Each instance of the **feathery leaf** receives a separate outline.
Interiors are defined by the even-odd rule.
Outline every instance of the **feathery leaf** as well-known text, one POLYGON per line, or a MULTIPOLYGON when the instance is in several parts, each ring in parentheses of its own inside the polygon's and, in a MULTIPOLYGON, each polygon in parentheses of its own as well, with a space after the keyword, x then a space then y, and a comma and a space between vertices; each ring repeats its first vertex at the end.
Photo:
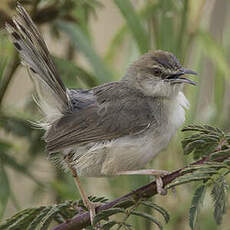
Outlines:
POLYGON ((196 189, 196 190, 193 196, 192 203, 189 212, 189 224, 192 230, 195 228, 195 225, 197 221, 197 217, 199 213, 200 207, 202 205, 206 190, 206 186, 204 184, 200 186, 196 189))
POLYGON ((215 182, 211 193, 214 203, 214 217, 216 221, 217 224, 221 224, 224 213, 225 215, 226 209, 227 195, 228 185, 227 185, 225 180, 224 177, 220 176, 215 182))
POLYGON ((170 219, 170 215, 169 214, 165 209, 158 205, 150 201, 142 201, 141 204, 143 204, 143 205, 154 209, 160 213, 164 218, 166 223, 168 223, 170 219))
POLYGON ((101 212, 96 215, 94 219, 94 224, 98 223, 99 221, 104 219, 105 220, 109 219, 107 218, 115 214, 119 213, 123 213, 125 212, 124 209, 118 208, 109 208, 111 209, 101 211, 101 212))
POLYGON ((136 211, 132 211, 131 214, 134 215, 142 217, 152 222, 158 226, 160 230, 163 230, 163 226, 162 225, 157 219, 150 215, 149 214, 136 211))
POLYGON ((77 209, 73 206, 77 203, 74 201, 66 201, 66 202, 49 206, 43 206, 35 208, 29 208, 21 211, 17 213, 13 216, 5 220, 4 222, 0 223, 0 229, 3 230, 16 230, 20 229, 35 230, 47 230, 52 220, 60 220, 57 222, 63 222, 77 214, 77 209))
POLYGON ((182 145, 184 152, 184 154, 189 155, 187 154, 193 153, 193 157, 194 159, 198 159, 204 156, 206 156, 210 154, 219 150, 219 151, 225 148, 226 148, 227 144, 226 137, 223 131, 216 127, 214 127, 207 125, 190 125, 186 127, 181 131, 191 131, 196 133, 192 135, 183 139, 182 141, 182 145))

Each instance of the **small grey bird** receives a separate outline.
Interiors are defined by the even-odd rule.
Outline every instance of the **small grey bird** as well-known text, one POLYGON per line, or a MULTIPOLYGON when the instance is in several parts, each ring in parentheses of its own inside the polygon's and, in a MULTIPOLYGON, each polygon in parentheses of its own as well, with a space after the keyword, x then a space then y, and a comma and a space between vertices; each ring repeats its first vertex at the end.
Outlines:
POLYGON ((95 205, 89 201, 80 183, 78 176, 98 177, 128 174, 150 174, 156 176, 158 192, 163 193, 161 177, 166 171, 150 169, 143 170, 144 165, 154 158, 161 150, 165 148, 176 131, 183 123, 185 119, 185 110, 190 105, 182 92, 183 84, 196 84, 183 76, 187 74, 197 74, 190 70, 184 69, 173 54, 165 51, 151 51, 143 55, 129 67, 126 74, 120 81, 107 83, 88 90, 70 89, 66 88, 57 72, 46 45, 36 27, 23 7, 18 4, 17 9, 18 14, 13 19, 13 25, 6 24, 6 28, 10 34, 12 40, 22 59, 22 64, 27 66, 35 85, 38 96, 37 103, 44 114, 44 119, 39 125, 46 130, 44 138, 49 154, 54 157, 58 156, 57 152, 61 152, 61 162, 69 168, 75 178, 85 206, 90 210, 91 223, 95 214, 95 205))

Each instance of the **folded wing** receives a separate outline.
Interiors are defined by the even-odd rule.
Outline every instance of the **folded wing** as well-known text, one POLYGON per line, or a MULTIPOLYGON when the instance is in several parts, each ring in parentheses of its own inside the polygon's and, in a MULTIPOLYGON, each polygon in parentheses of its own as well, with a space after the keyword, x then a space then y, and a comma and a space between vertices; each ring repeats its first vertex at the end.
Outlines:
POLYGON ((127 135, 135 135, 147 129, 150 125, 154 125, 156 121, 148 100, 144 95, 130 88, 123 82, 113 82, 92 89, 88 91, 80 91, 72 92, 71 102, 76 105, 72 113, 65 114, 61 119, 57 120, 47 132, 44 140, 47 142, 47 150, 50 152, 55 152, 75 145, 106 141, 121 137, 127 135))

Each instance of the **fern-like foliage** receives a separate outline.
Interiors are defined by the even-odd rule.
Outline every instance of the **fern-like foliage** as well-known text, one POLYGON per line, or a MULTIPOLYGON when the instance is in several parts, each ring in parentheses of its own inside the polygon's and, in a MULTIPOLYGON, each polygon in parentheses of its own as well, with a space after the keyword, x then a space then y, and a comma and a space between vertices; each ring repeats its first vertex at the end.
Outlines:
MULTIPOLYGON (((44 206, 33 208, 28 208, 17 213, 0 224, 0 230, 17 230, 21 229, 26 230, 46 230, 54 220, 57 223, 63 223, 67 221, 76 215, 87 210, 83 204, 82 200, 78 201, 65 201, 64 203, 56 204, 48 206, 44 206)), ((90 200, 94 202, 104 202, 108 200, 103 197, 89 197, 90 200)))
POLYGON ((221 224, 223 216, 226 212, 227 192, 228 186, 225 180, 225 176, 230 173, 230 166, 229 162, 230 152, 230 135, 225 133, 218 128, 206 125, 191 125, 183 129, 183 131, 191 131, 195 134, 185 138, 182 142, 182 145, 184 150, 184 154, 193 154, 193 159, 198 159, 203 157, 207 157, 209 159, 203 164, 194 164, 181 171, 184 172, 191 172, 190 174, 186 174, 180 177, 170 185, 171 187, 176 185, 198 180, 203 182, 196 190, 193 196, 192 202, 189 214, 190 215, 189 224, 191 229, 195 229, 195 227, 199 213, 200 208, 203 202, 204 198, 207 188, 212 186, 211 195, 213 199, 214 209, 214 217, 217 224, 221 224))
POLYGON ((59 223, 62 223, 66 221, 70 218, 77 214, 77 209, 73 207, 75 207, 76 203, 72 201, 67 201, 64 203, 55 205, 47 206, 43 206, 35 208, 28 208, 17 213, 13 216, 1 223, 0 228, 2 230, 9 230, 7 229, 16 230, 20 229, 33 230, 43 230, 48 229, 50 223, 54 220, 59 223))
POLYGON ((197 188, 194 194, 191 205, 189 213, 190 218, 189 219, 189 224, 192 230, 193 229, 195 228, 196 220, 197 222, 197 217, 199 213, 200 207, 202 205, 206 190, 206 186, 202 184, 202 185, 197 188))
MULTIPOLYGON (((228 185, 226 183, 225 178, 230 172, 230 135, 217 128, 206 125, 194 125, 184 128, 183 132, 193 132, 183 140, 182 143, 185 155, 189 154, 193 154, 194 159, 198 159, 197 161, 164 177, 165 190, 182 184, 193 182, 199 183, 197 188, 194 193, 189 214, 189 224, 192 230, 195 229, 201 206, 205 199, 205 194, 210 191, 213 201, 213 208, 214 218, 217 224, 221 224, 224 215, 226 211, 226 206, 228 185)), ((130 216, 140 217, 153 223, 161 230, 164 226, 161 220, 144 211, 143 207, 154 210, 160 214, 165 223, 168 223, 170 217, 167 211, 162 207, 146 199, 157 193, 152 191, 151 195, 146 196, 146 189, 154 188, 153 183, 149 184, 120 198, 115 202, 108 203, 110 208, 101 208, 94 220, 95 226, 99 226, 101 230, 118 229, 133 229, 128 220, 130 216), (117 215, 121 218, 112 218, 117 215)), ((23 229, 28 230, 44 230, 48 229, 51 223, 55 222, 60 224, 67 223, 70 218, 81 218, 81 214, 87 210, 84 206, 82 201, 67 201, 63 203, 49 206, 44 206, 36 208, 29 208, 19 212, 4 222, 0 224, 0 229, 4 230, 8 229, 13 230, 23 229)), ((89 197, 90 201, 103 203, 107 201, 105 198, 89 197)), ((84 226, 89 230, 94 228, 88 226, 89 220, 85 220, 84 226)), ((69 229, 79 229, 75 227, 69 229)))
POLYGON ((190 125, 186 127, 185 127, 182 131, 186 132, 191 131, 195 133, 191 135, 190 136, 185 138, 182 142, 182 146, 184 151, 184 154, 189 155, 187 154, 193 153, 193 157, 194 159, 198 159, 204 156, 206 156, 212 153, 216 153, 218 155, 220 152, 225 151, 229 151, 225 154, 229 154, 230 148, 230 138, 229 134, 225 134, 223 131, 218 128, 207 125, 190 125))
POLYGON ((213 199, 214 205, 214 217, 217 223, 217 224, 221 224, 223 215, 226 211, 227 195, 228 185, 227 185, 224 177, 222 176, 220 176, 215 182, 212 189, 211 194, 213 199))
MULTIPOLYGON (((53 222, 60 223, 58 224, 67 222, 76 215, 86 211, 86 209, 83 204, 82 200, 78 201, 67 201, 63 203, 47 206, 43 206, 35 208, 29 208, 21 211, 6 220, 0 224, 0 230, 16 230, 20 229, 29 230, 44 230, 49 229, 50 224, 53 222)), ((117 226, 119 230, 122 226, 122 229, 133 229, 131 225, 127 223, 128 217, 133 215, 141 217, 149 221, 154 223, 161 230, 163 230, 163 224, 158 220, 150 214, 134 210, 139 206, 147 206, 161 214, 166 223, 169 221, 169 214, 165 209, 158 205, 150 201, 140 201, 138 202, 132 201, 132 206, 127 209, 123 208, 115 207, 99 212, 94 219, 94 224, 100 226, 100 229, 104 230, 108 230, 116 226, 117 226), (121 214, 123 217, 123 221, 119 221, 111 220, 110 217, 117 214, 121 214)), ((90 200, 94 202, 100 202, 104 203, 107 199, 100 197, 89 197, 90 200)), ((87 230, 93 229, 90 225, 87 230)), ((121 205, 118 202, 117 206, 121 205)), ((129 199, 129 204, 131 201, 129 199)))
POLYGON ((143 209, 142 211, 138 211, 136 210, 140 207, 147 207, 157 212, 161 215, 165 222, 167 224, 170 218, 169 213, 162 207, 156 204, 150 200, 140 199, 139 198, 136 202, 135 200, 127 199, 127 200, 120 202, 122 203, 117 203, 114 207, 107 210, 104 210, 97 214, 94 220, 94 224, 97 225, 99 224, 101 229, 102 229, 106 230, 111 228, 117 226, 117 229, 133 229, 131 225, 127 223, 128 218, 131 216, 141 217, 148 221, 152 222, 153 223, 161 230, 163 230, 163 224, 157 219, 153 216, 148 213, 143 212, 143 209), (110 217, 117 214, 121 214, 122 220, 122 221, 111 220, 110 217), (128 203, 130 207, 126 208, 126 206, 128 203), (121 206, 122 208, 119 207, 121 206))

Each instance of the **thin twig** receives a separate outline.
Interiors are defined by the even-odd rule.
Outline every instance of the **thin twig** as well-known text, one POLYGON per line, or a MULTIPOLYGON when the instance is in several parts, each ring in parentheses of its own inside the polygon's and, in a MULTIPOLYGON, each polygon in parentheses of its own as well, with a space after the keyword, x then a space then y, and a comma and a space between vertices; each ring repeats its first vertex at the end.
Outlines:
MULTIPOLYGON (((131 202, 126 202, 124 201, 143 199, 149 198, 157 194, 157 189, 156 182, 154 181, 123 196, 112 201, 101 206, 96 209, 97 213, 101 211, 109 209, 115 206, 121 208, 127 208, 132 206, 134 204, 131 202)), ((90 225, 90 217, 89 212, 85 212, 85 213, 80 214, 72 219, 53 228, 52 230, 79 230, 86 227, 90 225)), ((179 177, 192 172, 188 171, 190 170, 185 171, 185 169, 191 167, 191 165, 201 165, 205 163, 210 160, 209 156, 207 156, 183 168, 181 168, 163 177, 162 178, 164 186, 164 187, 179 177)), ((215 160, 217 162, 222 162, 230 156, 223 156, 215 160)))

